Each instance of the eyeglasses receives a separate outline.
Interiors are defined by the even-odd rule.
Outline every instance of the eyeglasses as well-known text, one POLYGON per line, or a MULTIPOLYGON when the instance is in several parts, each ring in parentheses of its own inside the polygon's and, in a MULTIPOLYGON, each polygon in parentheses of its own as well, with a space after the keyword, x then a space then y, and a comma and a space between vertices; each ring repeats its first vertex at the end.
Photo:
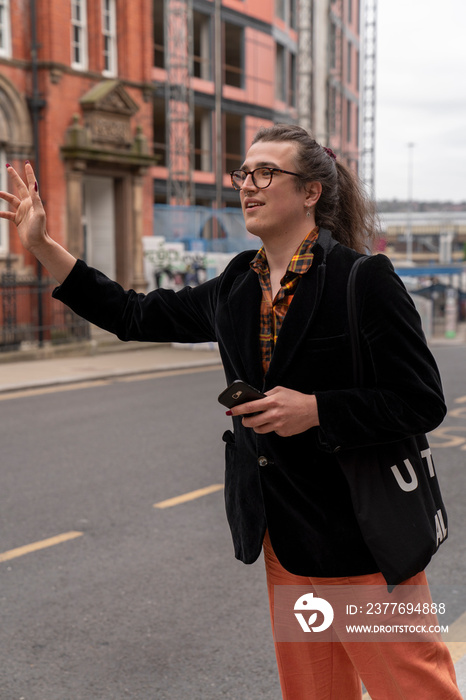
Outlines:
POLYGON ((252 181, 254 186, 259 189, 265 189, 271 184, 274 173, 280 173, 293 175, 301 179, 303 178, 299 174, 277 168, 269 167, 259 167, 252 171, 238 170, 234 170, 230 172, 231 179, 231 183, 234 189, 241 190, 245 182, 248 175, 251 175, 252 181))

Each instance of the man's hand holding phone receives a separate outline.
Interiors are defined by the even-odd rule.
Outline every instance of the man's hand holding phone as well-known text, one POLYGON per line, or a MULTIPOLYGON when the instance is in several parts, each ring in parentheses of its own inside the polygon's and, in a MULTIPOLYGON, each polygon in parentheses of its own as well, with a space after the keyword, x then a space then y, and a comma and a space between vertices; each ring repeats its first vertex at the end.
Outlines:
POLYGON ((226 415, 243 417, 243 425, 248 428, 252 428, 257 434, 264 434, 275 431, 280 437, 286 437, 298 434, 318 425, 319 423, 316 396, 301 393, 284 387, 278 386, 264 394, 250 387, 249 388, 261 395, 243 403, 231 406, 226 415), (259 407, 258 400, 260 404, 260 411, 258 412, 259 407))

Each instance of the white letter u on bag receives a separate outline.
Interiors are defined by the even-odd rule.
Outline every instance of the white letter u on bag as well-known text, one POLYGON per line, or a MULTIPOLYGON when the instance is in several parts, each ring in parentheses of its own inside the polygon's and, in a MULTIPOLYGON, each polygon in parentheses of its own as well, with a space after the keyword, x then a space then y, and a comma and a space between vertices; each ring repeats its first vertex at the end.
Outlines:
POLYGON ((416 489, 418 485, 418 479, 413 467, 408 459, 404 460, 405 465, 411 480, 408 482, 404 480, 397 466, 395 465, 391 467, 393 473, 399 486, 403 491, 408 492, 412 491, 416 489))

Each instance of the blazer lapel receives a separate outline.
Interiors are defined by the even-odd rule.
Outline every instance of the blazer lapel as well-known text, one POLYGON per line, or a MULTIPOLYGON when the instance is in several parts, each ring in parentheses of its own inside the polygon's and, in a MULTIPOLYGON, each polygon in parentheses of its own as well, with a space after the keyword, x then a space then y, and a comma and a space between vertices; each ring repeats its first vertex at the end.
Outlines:
POLYGON ((314 266, 315 260, 308 272, 303 276, 298 285, 289 309, 286 315, 279 333, 266 379, 276 381, 277 376, 284 373, 293 361, 296 351, 303 339, 307 335, 320 300, 325 276, 325 264, 314 266))
MULTIPOLYGON (((232 361, 239 378, 248 382, 257 388, 264 387, 264 381, 259 340, 261 289, 257 274, 251 269, 236 278, 228 297, 229 322, 227 351, 233 353, 232 361)), ((284 372, 293 360, 297 349, 307 333, 319 304, 325 280, 325 263, 327 255, 337 243, 333 240, 329 231, 321 229, 314 251, 314 259, 310 269, 299 282, 292 302, 283 323, 266 377, 267 387, 276 383, 276 378, 284 372)))
MULTIPOLYGON (((257 388, 261 389, 263 382, 263 376, 259 338, 261 290, 257 275, 252 269, 238 277, 233 285, 229 295, 228 302, 232 335, 243 373, 239 378, 247 381, 257 388)), ((235 366, 238 366, 238 362, 234 362, 235 366)))

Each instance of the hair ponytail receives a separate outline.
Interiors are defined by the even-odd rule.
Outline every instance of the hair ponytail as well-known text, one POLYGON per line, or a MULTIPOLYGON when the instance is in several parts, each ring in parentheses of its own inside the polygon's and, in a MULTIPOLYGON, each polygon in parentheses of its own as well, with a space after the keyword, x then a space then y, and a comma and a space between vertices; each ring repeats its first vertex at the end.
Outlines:
POLYGON ((253 139, 253 143, 260 141, 294 141, 297 145, 297 169, 303 180, 297 180, 297 187, 304 188, 308 182, 319 181, 322 185, 322 193, 316 205, 315 212, 316 225, 331 231, 335 240, 363 254, 372 248, 371 242, 378 235, 378 223, 375 205, 367 196, 363 184, 357 175, 335 158, 333 152, 321 146, 302 127, 285 124, 278 124, 268 128, 261 128, 253 139))
POLYGON ((371 250, 374 240, 379 234, 379 226, 375 203, 368 198, 363 183, 356 174, 342 163, 337 161, 336 166, 338 174, 338 201, 332 231, 333 237, 343 244, 360 252, 366 253, 371 250))

